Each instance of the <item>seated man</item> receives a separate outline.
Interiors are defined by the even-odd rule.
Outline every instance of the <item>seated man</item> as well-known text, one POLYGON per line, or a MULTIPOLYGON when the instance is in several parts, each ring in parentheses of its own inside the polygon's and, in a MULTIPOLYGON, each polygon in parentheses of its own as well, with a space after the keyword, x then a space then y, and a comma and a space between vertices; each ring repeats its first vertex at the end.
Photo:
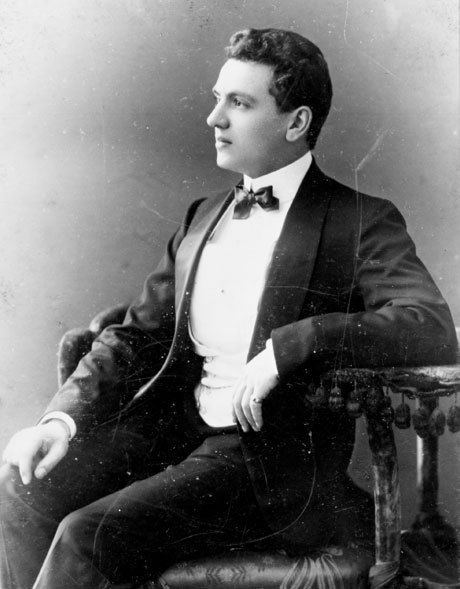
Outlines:
POLYGON ((331 367, 439 364, 455 361, 456 337, 448 307, 419 258, 400 214, 390 202, 358 193, 321 173, 311 154, 330 107, 332 90, 327 64, 317 46, 290 30, 249 30, 234 33, 214 89, 215 106, 207 121, 215 132, 217 166, 242 173, 243 181, 231 191, 194 202, 168 244, 161 264, 147 279, 142 295, 129 309, 123 324, 110 326, 96 339, 90 352, 51 401, 39 424, 16 433, 5 449, 2 475, 0 572, 2 589, 100 588, 154 578, 174 561, 239 546, 252 546, 268 540, 294 554, 331 541, 349 542, 367 533, 358 526, 371 506, 345 477, 354 442, 354 420, 323 408, 312 420, 312 408, 305 401, 305 391, 314 374, 331 367))

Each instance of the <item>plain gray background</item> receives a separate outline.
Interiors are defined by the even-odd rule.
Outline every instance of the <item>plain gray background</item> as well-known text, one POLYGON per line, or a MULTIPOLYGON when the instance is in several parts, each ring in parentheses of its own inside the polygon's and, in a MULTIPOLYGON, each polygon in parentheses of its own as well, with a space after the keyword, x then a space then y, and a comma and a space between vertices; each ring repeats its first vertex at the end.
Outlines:
MULTIPOLYGON (((456 202, 458 25, 456 0, 274 0, 149 0, 40 0, 20 2, 1 0, 0 15, 0 447, 17 428, 34 422, 56 387, 56 344, 66 329, 87 324, 94 313, 111 304, 130 300, 140 289, 145 275, 156 265, 165 242, 192 199, 232 185, 236 177, 214 167, 213 133, 204 122, 212 106, 211 89, 223 60, 223 48, 232 32, 248 26, 289 28, 307 36, 321 47, 329 64, 334 87, 333 107, 315 153, 320 167, 336 179, 392 201, 402 210, 421 256, 451 306, 456 322, 460 324, 458 208, 456 202)), ((458 457, 452 433, 441 438, 441 501, 443 510, 453 522, 458 457)), ((401 458, 405 523, 410 522, 415 510, 415 433, 397 431, 401 458)), ((368 485, 371 475, 364 443, 359 445, 353 472, 360 481, 368 485)))

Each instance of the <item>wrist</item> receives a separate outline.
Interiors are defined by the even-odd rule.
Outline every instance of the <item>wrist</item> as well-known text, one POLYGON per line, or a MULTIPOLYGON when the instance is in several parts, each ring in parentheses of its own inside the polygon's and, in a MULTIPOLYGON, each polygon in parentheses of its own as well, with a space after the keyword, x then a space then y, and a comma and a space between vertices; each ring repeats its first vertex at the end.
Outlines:
POLYGON ((271 338, 266 341, 266 346, 263 352, 265 359, 266 369, 269 375, 273 378, 279 381, 279 374, 274 353, 273 344, 271 338))
POLYGON ((76 435, 76 426, 75 422, 71 416, 66 413, 62 411, 52 411, 45 413, 39 421, 39 424, 48 422, 53 419, 56 419, 66 424, 69 430, 70 434, 70 440, 76 435))
POLYGON ((48 427, 49 430, 54 432, 57 431, 62 432, 59 435, 60 438, 63 434, 66 440, 70 441, 71 437, 71 433, 70 429, 66 423, 62 420, 58 418, 52 418, 46 421, 42 421, 38 426, 48 427))

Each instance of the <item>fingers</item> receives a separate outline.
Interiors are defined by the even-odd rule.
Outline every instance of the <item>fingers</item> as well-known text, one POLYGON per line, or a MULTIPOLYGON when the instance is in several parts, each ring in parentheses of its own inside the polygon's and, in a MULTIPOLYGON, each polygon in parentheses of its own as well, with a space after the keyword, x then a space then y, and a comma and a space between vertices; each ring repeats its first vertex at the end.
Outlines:
POLYGON ((35 456, 38 450, 38 447, 36 451, 31 451, 23 453, 19 458, 17 466, 22 480, 25 485, 27 485, 31 482, 32 476, 32 467, 35 456))
POLYGON ((235 388, 233 400, 234 415, 238 420, 244 432, 248 432, 251 427, 254 431, 260 431, 263 425, 262 412, 262 404, 265 399, 278 384, 279 379, 274 357, 272 352, 267 348, 249 361, 244 368, 243 373, 235 388))
POLYGON ((259 432, 263 425, 262 408, 262 400, 258 399, 253 395, 250 399, 250 404, 253 417, 256 427, 259 432))
POLYGON ((3 454, 3 460, 8 463, 18 467, 19 473, 24 484, 27 485, 31 482, 33 473, 38 478, 43 478, 62 458, 66 454, 68 447, 68 439, 64 428, 54 426, 51 424, 40 425, 25 429, 18 432, 12 437, 3 454), (42 458, 34 471, 34 465, 41 456, 42 458))
POLYGON ((233 404, 234 413, 244 432, 248 432, 251 428, 255 431, 260 431, 263 424, 262 413, 262 407, 261 398, 260 401, 254 391, 254 387, 247 383, 247 382, 244 378, 239 381, 234 393, 233 404))
POLYGON ((16 434, 11 440, 4 452, 3 457, 4 461, 12 465, 17 466, 23 483, 27 485, 31 482, 33 462, 41 447, 41 441, 34 437, 30 434, 25 441, 26 436, 16 434))
POLYGON ((258 431, 259 429, 254 417, 253 412, 254 407, 258 403, 254 403, 252 398, 253 390, 252 388, 246 388, 243 397, 241 405, 245 416, 247 421, 250 425, 254 431, 258 431))
POLYGON ((58 440, 53 442, 44 458, 40 461, 35 469, 34 473, 37 479, 41 479, 53 469, 57 464, 65 455, 67 451, 68 444, 66 441, 58 440))
POLYGON ((248 432, 250 428, 250 424, 247 419, 244 411, 242 405, 242 400, 246 389, 246 385, 244 380, 240 380, 235 389, 233 400, 233 408, 235 416, 240 424, 244 432, 248 432))

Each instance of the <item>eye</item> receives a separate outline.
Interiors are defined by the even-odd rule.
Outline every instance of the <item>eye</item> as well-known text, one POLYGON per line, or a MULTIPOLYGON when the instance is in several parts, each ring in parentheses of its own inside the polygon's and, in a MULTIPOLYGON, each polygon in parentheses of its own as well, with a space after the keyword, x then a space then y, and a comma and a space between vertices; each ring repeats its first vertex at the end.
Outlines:
POLYGON ((234 97, 232 101, 234 106, 235 106, 238 108, 244 107, 247 105, 241 101, 241 100, 236 97, 234 97))

